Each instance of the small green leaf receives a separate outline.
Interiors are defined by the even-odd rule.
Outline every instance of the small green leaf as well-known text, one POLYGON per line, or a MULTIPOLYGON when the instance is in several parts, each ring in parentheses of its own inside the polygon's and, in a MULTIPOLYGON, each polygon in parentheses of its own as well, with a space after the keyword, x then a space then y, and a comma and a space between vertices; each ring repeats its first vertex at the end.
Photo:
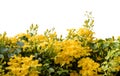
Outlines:
POLYGON ((49 68, 49 73, 55 72, 56 71, 52 68, 49 68))
POLYGON ((22 42, 17 42, 17 45, 22 46, 25 44, 22 42))
POLYGON ((1 48, 0 51, 1 49, 0 53, 6 53, 8 50, 8 48, 1 48))
POLYGON ((4 55, 2 54, 0 54, 0 58, 3 59, 4 59, 4 55))
POLYGON ((19 54, 21 51, 21 49, 17 48, 14 52, 14 53, 19 54))

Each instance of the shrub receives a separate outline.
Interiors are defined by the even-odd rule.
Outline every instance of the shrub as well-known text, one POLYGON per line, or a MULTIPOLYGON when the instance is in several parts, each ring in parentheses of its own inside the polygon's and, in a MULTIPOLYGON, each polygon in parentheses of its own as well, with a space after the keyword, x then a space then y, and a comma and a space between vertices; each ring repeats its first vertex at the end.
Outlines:
POLYGON ((112 37, 111 38, 101 39, 94 37, 93 27, 94 23, 94 19, 89 14, 87 19, 84 21, 84 25, 80 28, 76 29, 70 29, 68 30, 68 34, 64 39, 62 36, 58 37, 54 29, 48 30, 48 29, 43 33, 45 34, 39 34, 37 33, 38 27, 38 25, 31 25, 29 31, 28 29, 26 33, 21 33, 16 35, 16 36, 11 37, 7 37, 6 33, 1 34, 0 37, 0 75, 3 76, 114 76, 119 74, 120 68, 120 37, 116 38, 112 37))

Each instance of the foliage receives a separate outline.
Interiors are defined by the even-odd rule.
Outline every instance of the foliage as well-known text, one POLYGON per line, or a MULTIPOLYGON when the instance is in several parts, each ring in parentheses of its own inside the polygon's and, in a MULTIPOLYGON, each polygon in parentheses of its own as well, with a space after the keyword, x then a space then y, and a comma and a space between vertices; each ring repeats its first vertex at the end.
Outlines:
POLYGON ((114 37, 103 39, 101 39, 94 37, 93 27, 94 25, 94 19, 91 15, 91 13, 87 13, 87 18, 84 22, 83 26, 81 28, 75 29, 67 29, 68 33, 66 37, 62 39, 62 34, 59 38, 57 35, 54 28, 50 30, 47 29, 44 33, 45 34, 39 34, 37 33, 38 27, 38 25, 34 25, 32 24, 26 33, 20 33, 13 37, 9 37, 4 33, 0 35, 0 76, 115 76, 119 74, 120 68, 120 38, 119 36, 116 40, 114 37))

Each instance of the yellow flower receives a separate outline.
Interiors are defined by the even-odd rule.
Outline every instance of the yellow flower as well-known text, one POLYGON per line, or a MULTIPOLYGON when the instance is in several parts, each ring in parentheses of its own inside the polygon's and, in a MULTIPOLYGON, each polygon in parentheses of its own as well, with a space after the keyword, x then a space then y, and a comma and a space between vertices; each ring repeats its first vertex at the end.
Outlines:
POLYGON ((12 37, 11 39, 10 37, 11 43, 16 44, 18 40, 17 39, 16 37, 12 37))
POLYGON ((91 59, 88 57, 86 58, 82 58, 82 59, 78 61, 78 67, 82 67, 82 70, 80 70, 80 74, 82 74, 82 76, 97 76, 97 72, 100 65, 99 64, 95 62, 91 59))
POLYGON ((29 76, 39 76, 37 71, 31 71, 29 74, 29 76))
POLYGON ((85 28, 80 28, 77 32, 78 35, 83 37, 88 41, 92 41, 93 40, 93 36, 94 32, 93 31, 89 29, 84 27, 85 28))
POLYGON ((10 59, 10 63, 9 61, 8 64, 9 66, 5 68, 9 70, 8 74, 9 73, 10 73, 16 76, 24 76, 28 75, 30 71, 29 70, 31 67, 35 69, 33 71, 37 73, 33 73, 37 76, 36 74, 38 74, 38 72, 36 68, 38 67, 36 66, 42 66, 42 64, 38 64, 38 60, 32 60, 33 58, 32 54, 30 57, 22 57, 20 56, 22 55, 18 56, 15 55, 14 57, 10 59))
POLYGON ((79 74, 75 71, 74 71, 70 73, 70 76, 79 76, 79 74))
POLYGON ((16 37, 19 38, 23 37, 24 36, 28 38, 29 39, 31 37, 30 34, 20 33, 21 34, 17 34, 16 37))
POLYGON ((65 64, 70 64, 71 60, 72 62, 74 58, 79 58, 83 56, 88 56, 90 51, 92 51, 90 49, 86 47, 82 47, 80 42, 79 41, 71 40, 66 40, 60 43, 62 45, 60 46, 59 45, 58 43, 57 46, 62 47, 59 49, 61 51, 58 51, 57 56, 55 58, 55 63, 58 64, 60 63, 63 67, 65 64))

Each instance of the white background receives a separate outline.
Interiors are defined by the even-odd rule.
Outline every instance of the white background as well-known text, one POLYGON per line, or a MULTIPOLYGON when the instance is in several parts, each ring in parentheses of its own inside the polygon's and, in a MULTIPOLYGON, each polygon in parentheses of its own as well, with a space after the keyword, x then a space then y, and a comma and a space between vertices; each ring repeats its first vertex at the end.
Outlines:
POLYGON ((24 32, 28 29, 31 24, 38 24, 39 26, 39 33, 43 33, 47 28, 49 29, 55 27, 56 30, 59 35, 61 34, 65 36, 67 32, 66 33, 66 29, 71 28, 76 28, 81 27, 85 18, 84 13, 85 15, 85 11, 89 11, 93 13, 93 18, 94 16, 95 22, 94 31, 96 32, 95 36, 101 38, 115 36, 119 36, 120 34, 119 25, 120 27, 120 0, 0 0, 0 33, 2 33, 5 31, 6 31, 8 36, 13 36, 18 33, 24 32))

